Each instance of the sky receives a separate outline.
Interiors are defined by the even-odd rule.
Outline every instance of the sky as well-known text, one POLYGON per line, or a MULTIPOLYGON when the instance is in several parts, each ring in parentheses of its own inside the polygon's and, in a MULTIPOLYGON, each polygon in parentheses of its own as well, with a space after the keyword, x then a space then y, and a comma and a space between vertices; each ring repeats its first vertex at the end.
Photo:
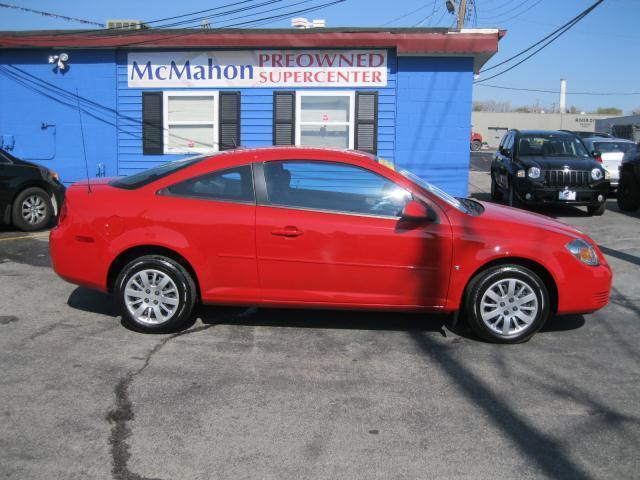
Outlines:
MULTIPOLYGON (((599 107, 619 107, 626 113, 640 108, 640 28, 640 0, 605 0, 598 8, 556 41, 526 62, 507 73, 485 83, 503 87, 558 91, 561 77, 567 80, 567 107, 576 106, 579 110, 593 111, 599 107), (637 93, 633 95, 581 95, 580 92, 611 93, 637 93)), ((565 23, 592 4, 596 0, 475 0, 475 14, 466 24, 466 28, 495 27, 508 31, 500 43, 499 51, 485 67, 490 66, 519 52, 565 23)), ((347 0, 343 3, 304 15, 310 18, 325 18, 328 27, 348 26, 363 27, 387 26, 408 27, 452 27, 456 18, 446 12, 443 0, 347 0)), ((168 17, 229 4, 234 0, 152 0, 112 0, 105 2, 86 0, 3 0, 6 3, 104 23, 107 19, 118 18, 149 20, 168 17)), ((59 29, 86 29, 95 27, 0 7, 0 30, 59 29)), ((474 88, 474 101, 510 102, 513 107, 538 104, 547 107, 558 103, 558 93, 527 92, 493 88, 476 84, 474 88)), ((319 4, 329 0, 308 0, 305 5, 270 12, 275 6, 258 8, 254 11, 267 11, 266 16, 319 4)), ((289 27, 289 20, 280 20, 263 27, 289 27)), ((291 4, 296 0, 281 0, 283 4, 291 4)), ((251 0, 248 4, 266 0, 251 0)), ((500 67, 490 73, 500 72, 500 67)), ((210 23, 215 27, 216 19, 210 23)))

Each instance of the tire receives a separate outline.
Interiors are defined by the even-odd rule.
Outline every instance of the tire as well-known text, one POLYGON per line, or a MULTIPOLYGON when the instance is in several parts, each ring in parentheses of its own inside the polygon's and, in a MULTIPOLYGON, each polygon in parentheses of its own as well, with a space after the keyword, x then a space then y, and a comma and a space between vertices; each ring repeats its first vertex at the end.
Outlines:
POLYGON ((520 206, 520 202, 515 191, 512 180, 509 181, 508 200, 508 205, 515 208, 519 208, 520 206))
POLYGON ((544 324, 550 315, 549 296, 546 286, 534 272, 522 266, 512 264, 495 266, 479 273, 470 281, 466 289, 463 307, 470 327, 478 336, 491 342, 509 344, 524 342, 533 336, 544 324))
POLYGON ((23 231, 33 231, 45 228, 49 225, 53 212, 53 208, 50 197, 46 191, 37 187, 30 187, 20 192, 15 199, 12 206, 12 222, 14 226, 23 231))
POLYGON ((640 186, 634 191, 631 181, 625 179, 624 174, 620 180, 617 191, 617 203, 620 210, 625 211, 630 211, 632 212, 640 208, 640 186))
POLYGON ((476 152, 480 151, 482 147, 482 143, 480 141, 476 140, 472 142, 471 143, 471 151, 476 152))
POLYGON ((599 216, 603 215, 606 209, 606 203, 604 202, 601 204, 595 205, 591 205, 587 206, 587 210, 589 215, 594 216, 599 216))
POLYGON ((184 267, 174 260, 167 257, 156 255, 148 255, 137 258, 126 265, 119 274, 115 283, 114 293, 116 302, 121 312, 123 323, 134 330, 151 333, 168 332, 178 330, 190 320, 197 296, 195 281, 184 267))
POLYGON ((491 200, 497 202, 497 201, 501 201, 503 198, 503 193, 498 186, 494 176, 492 172, 491 175, 491 190, 490 197, 491 195, 491 200))

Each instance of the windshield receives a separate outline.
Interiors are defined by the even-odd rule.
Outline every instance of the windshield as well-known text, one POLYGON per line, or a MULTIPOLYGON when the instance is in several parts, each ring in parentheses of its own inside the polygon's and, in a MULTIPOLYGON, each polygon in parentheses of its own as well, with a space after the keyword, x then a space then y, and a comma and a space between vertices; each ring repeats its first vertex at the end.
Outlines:
POLYGON ((582 142, 579 138, 573 136, 548 134, 549 135, 524 135, 520 137, 518 145, 518 152, 520 156, 574 157, 591 158, 582 142))
POLYGON ((444 191, 421 178, 409 171, 405 170, 398 170, 400 174, 409 179, 431 193, 435 195, 450 205, 463 212, 468 213, 468 209, 461 201, 444 191))
POLYGON ((148 184, 156 180, 166 176, 183 168, 193 165, 206 158, 208 158, 212 155, 201 155, 199 156, 186 158, 169 162, 143 171, 126 177, 119 178, 109 183, 114 187, 126 189, 136 189, 148 184))
POLYGON ((594 150, 601 153, 620 152, 626 153, 635 148, 635 144, 630 142, 594 142, 594 150))

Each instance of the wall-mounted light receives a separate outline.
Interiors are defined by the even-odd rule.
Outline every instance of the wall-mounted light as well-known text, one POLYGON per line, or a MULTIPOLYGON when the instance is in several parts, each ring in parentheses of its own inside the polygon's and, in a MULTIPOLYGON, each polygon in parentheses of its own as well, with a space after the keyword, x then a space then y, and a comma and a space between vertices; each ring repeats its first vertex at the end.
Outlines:
POLYGON ((56 63, 59 70, 65 70, 66 68, 66 64, 65 64, 69 59, 69 55, 66 53, 62 53, 58 55, 51 55, 48 57, 48 61, 51 65, 52 64, 56 63))

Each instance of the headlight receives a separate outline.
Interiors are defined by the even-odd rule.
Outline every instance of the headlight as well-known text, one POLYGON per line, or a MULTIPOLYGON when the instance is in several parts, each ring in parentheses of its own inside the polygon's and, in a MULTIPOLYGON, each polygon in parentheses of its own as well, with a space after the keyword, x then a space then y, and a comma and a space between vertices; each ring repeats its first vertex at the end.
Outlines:
POLYGON ((529 178, 534 179, 540 178, 541 172, 540 168, 536 167, 531 167, 530 169, 529 167, 528 174, 529 178))
POLYGON ((591 172, 591 178, 594 180, 601 180, 603 177, 603 173, 601 169, 597 168, 593 168, 591 172))
POLYGON ((594 248, 585 241, 581 239, 575 239, 567 244, 566 247, 572 255, 582 262, 588 265, 595 266, 599 265, 599 261, 596 253, 594 248))
POLYGON ((56 172, 51 170, 50 173, 51 178, 57 181, 60 181, 59 176, 56 172))

